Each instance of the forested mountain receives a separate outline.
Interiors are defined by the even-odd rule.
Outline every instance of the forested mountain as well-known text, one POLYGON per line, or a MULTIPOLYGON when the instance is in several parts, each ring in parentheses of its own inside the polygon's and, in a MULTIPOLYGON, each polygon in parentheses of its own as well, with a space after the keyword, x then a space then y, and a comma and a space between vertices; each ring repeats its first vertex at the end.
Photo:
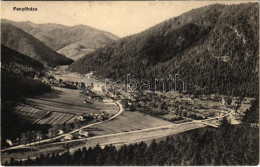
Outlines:
POLYGON ((37 61, 32 58, 25 55, 19 53, 3 45, 1 45, 1 66, 6 69, 10 71, 15 71, 13 72, 19 73, 34 72, 42 70, 44 68, 43 64, 37 61))
POLYGON ((11 24, 21 29, 30 34, 45 44, 45 45, 61 54, 65 55, 67 57, 71 58, 75 60, 85 55, 86 54, 91 52, 98 48, 105 46, 105 45, 114 41, 119 38, 111 33, 99 30, 85 25, 67 26, 56 24, 35 24, 29 21, 25 22, 16 22, 8 20, 2 19, 2 22, 11 24))
POLYGON ((32 58, 38 61, 39 61, 45 65, 61 65, 70 64, 74 61, 62 55, 57 53, 49 48, 37 39, 20 29, 8 23, 1 23, 1 44, 5 45, 7 47, 16 51, 32 58))
POLYGON ((144 79, 165 78, 169 75, 179 74, 179 77, 182 78, 187 86, 188 93, 199 93, 204 94, 215 93, 238 96, 258 96, 258 60, 259 48, 258 44, 259 36, 259 10, 258 3, 246 3, 248 4, 230 5, 224 5, 216 4, 192 10, 177 17, 170 19, 159 24, 138 34, 120 39, 112 44, 87 55, 70 65, 69 69, 74 72, 85 73, 92 71, 99 77, 106 78, 126 78, 126 74, 131 74, 131 76, 137 79, 144 79))
POLYGON ((1 86, 2 84, 1 91, 1 97, 2 101, 16 101, 23 97, 30 95, 35 95, 40 94, 46 91, 50 91, 51 90, 49 85, 45 84, 38 80, 33 78, 36 76, 40 77, 44 75, 44 68, 43 64, 29 57, 11 49, 1 44, 1 86))

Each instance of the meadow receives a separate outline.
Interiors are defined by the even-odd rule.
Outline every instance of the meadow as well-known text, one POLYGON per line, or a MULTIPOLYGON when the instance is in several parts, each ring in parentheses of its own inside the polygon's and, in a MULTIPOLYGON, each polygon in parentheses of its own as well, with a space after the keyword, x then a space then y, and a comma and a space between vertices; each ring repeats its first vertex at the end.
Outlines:
POLYGON ((118 117, 110 121, 95 125, 85 129, 85 130, 90 132, 96 136, 102 135, 113 134, 138 130, 149 128, 159 127, 161 126, 174 125, 173 123, 156 118, 149 115, 138 112, 133 112, 125 111, 118 117))

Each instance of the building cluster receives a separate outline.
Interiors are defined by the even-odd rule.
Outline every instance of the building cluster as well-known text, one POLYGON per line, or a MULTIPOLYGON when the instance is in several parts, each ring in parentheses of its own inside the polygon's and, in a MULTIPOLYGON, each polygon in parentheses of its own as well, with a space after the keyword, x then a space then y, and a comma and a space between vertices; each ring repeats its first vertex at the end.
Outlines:
POLYGON ((86 121, 90 121, 92 120, 97 121, 101 121, 105 120, 109 118, 109 115, 107 113, 103 112, 99 113, 92 114, 94 113, 87 114, 83 114, 79 116, 78 117, 77 119, 82 122, 86 121))
POLYGON ((51 85, 52 86, 60 87, 63 88, 74 89, 78 89, 78 84, 80 83, 76 82, 68 81, 63 81, 62 79, 56 80, 55 78, 51 78, 47 79, 47 77, 45 82, 51 85))
MULTIPOLYGON (((93 92, 89 90, 88 91, 84 91, 84 92, 81 91, 80 93, 84 94, 86 97, 94 101, 97 101, 102 102, 104 98, 101 96, 97 95, 93 92)), ((88 102, 86 98, 85 101, 86 104, 88 102)))
MULTIPOLYGON (((175 118, 177 119, 182 118, 201 119, 205 119, 223 114, 223 112, 226 112, 225 108, 235 109, 239 112, 244 112, 245 110, 250 108, 251 104, 254 99, 250 98, 245 98, 242 100, 238 97, 223 96, 214 94, 210 95, 200 95, 195 98, 193 95, 179 95, 181 94, 175 95, 159 94, 152 92, 137 92, 123 96, 127 99, 126 104, 129 110, 137 110, 143 112, 149 111, 149 114, 160 116, 167 115, 171 115, 171 118, 175 118)), ((120 101, 124 104, 126 102, 123 100, 120 101)))
POLYGON ((74 139, 88 138, 89 136, 89 132, 86 131, 81 129, 81 131, 80 129, 77 133, 69 134, 71 133, 65 134, 63 138, 61 138, 61 141, 66 141, 74 139))

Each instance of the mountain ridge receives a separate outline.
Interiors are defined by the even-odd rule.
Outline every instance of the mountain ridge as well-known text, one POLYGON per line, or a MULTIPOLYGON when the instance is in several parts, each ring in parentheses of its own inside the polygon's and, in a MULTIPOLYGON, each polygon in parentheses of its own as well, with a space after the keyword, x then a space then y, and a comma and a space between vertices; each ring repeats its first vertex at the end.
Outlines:
POLYGON ((1 23, 1 44, 2 44, 9 48, 28 56, 47 65, 65 65, 69 64, 73 62, 71 59, 67 58, 64 56, 57 53, 49 48, 40 41, 29 34, 18 28, 8 23, 1 23))
POLYGON ((112 44, 87 55, 70 65, 69 70, 73 72, 86 73, 93 71, 96 76, 103 78, 121 78, 129 74, 139 79, 165 77, 171 74, 178 73, 185 80, 190 93, 194 93, 199 92, 204 94, 217 93, 229 95, 254 96, 258 96, 258 55, 259 51, 258 42, 259 33, 258 22, 259 16, 257 3, 246 3, 248 4, 230 5, 223 5, 217 4, 195 9, 173 18, 158 24, 140 33, 120 39, 112 44))
POLYGON ((67 26, 59 24, 50 23, 44 24, 37 24, 30 22, 15 22, 10 20, 2 19, 2 22, 9 23, 21 29, 30 34, 39 40, 52 49, 65 56, 71 58, 75 60, 84 55, 93 51, 98 48, 105 46, 105 45, 115 41, 120 38, 119 37, 109 32, 96 29, 89 26, 83 24, 72 26, 67 26))

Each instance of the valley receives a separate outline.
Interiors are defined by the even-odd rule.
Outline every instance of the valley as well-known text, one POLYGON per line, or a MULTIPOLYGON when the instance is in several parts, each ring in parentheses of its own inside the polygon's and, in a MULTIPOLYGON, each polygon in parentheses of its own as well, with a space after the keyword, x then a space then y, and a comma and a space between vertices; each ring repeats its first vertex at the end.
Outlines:
MULTIPOLYGON (((228 117, 231 122, 239 121, 239 117, 234 115, 234 111, 230 105, 223 105, 217 97, 211 98, 194 99, 187 95, 183 95, 169 92, 163 95, 161 92, 140 94, 140 92, 133 92, 129 93, 123 90, 116 92, 122 95, 116 96, 112 94, 108 96, 106 92, 98 91, 93 88, 97 87, 91 82, 95 81, 95 77, 82 79, 87 76, 85 76, 74 73, 66 72, 66 66, 62 66, 48 72, 49 74, 65 83, 75 83, 78 81, 87 81, 93 87, 82 92, 77 89, 70 89, 63 87, 61 83, 53 87, 51 93, 44 94, 33 98, 26 98, 24 104, 18 105, 15 109, 16 113, 22 119, 27 119, 34 124, 51 125, 52 136, 48 133, 43 135, 41 139, 30 143, 19 144, 2 150, 3 156, 2 155, 3 162, 13 157, 17 160, 25 160, 28 156, 32 158, 41 154, 56 153, 62 153, 69 149, 71 153, 80 148, 87 147, 94 147, 98 144, 102 147, 111 144, 117 146, 145 141, 149 142, 153 139, 163 139, 164 137, 178 134, 187 131, 208 126, 213 127, 218 127, 220 118, 228 117), (152 97, 153 100, 160 96, 160 100, 156 102, 160 104, 177 98, 176 104, 180 107, 182 102, 187 105, 187 101, 192 102, 194 107, 196 104, 203 107, 205 111, 200 111, 201 118, 192 116, 192 110, 183 108, 177 112, 171 110, 176 107, 167 104, 168 108, 162 110, 163 114, 153 115, 152 112, 144 112, 140 107, 141 103, 143 107, 147 104, 151 105, 148 99, 152 97), (112 102, 99 101, 89 98, 87 92, 93 92, 104 98, 110 98, 112 102), (210 106, 214 106, 215 112, 204 106, 210 106), (99 118, 103 113, 106 117, 106 119, 99 118), (87 136, 79 135, 84 132, 87 136), (203 112, 208 116, 203 117, 203 112), (94 115, 93 119, 87 119, 94 115), (208 114, 209 111, 214 114, 208 114), (78 119, 82 116, 82 120, 78 119), (169 115, 172 118, 168 119, 169 115)), ((49 80, 50 84, 55 81, 49 80)))
MULTIPOLYGON (((178 2, 177 7, 174 1, 166 2, 148 2, 142 1, 129 3, 112 1, 99 3, 95 2, 83 9, 87 2, 80 4, 73 2, 67 3, 78 7, 74 14, 61 12, 63 20, 58 23, 60 16, 55 14, 42 22, 28 17, 29 21, 5 18, 1 18, 1 165, 12 166, 56 165, 77 166, 83 165, 98 166, 106 165, 153 166, 157 165, 178 166, 219 165, 217 166, 243 165, 247 166, 259 164, 259 11, 259 4, 251 2, 245 3, 221 2, 217 3, 207 2, 195 9, 191 4, 196 2, 184 2, 191 5, 186 10, 184 4, 178 2), (105 21, 102 15, 106 11, 95 13, 97 9, 109 9, 105 21), (128 9, 141 15, 127 14, 123 10, 128 9), (134 28, 143 30, 131 35, 134 28), (130 34, 120 38, 114 34, 130 34), (116 7, 121 10, 112 11, 116 7), (176 10, 183 9, 179 14, 176 10), (139 3, 143 4, 140 9, 139 3)), ((49 7, 50 14, 53 7, 49 7)))

